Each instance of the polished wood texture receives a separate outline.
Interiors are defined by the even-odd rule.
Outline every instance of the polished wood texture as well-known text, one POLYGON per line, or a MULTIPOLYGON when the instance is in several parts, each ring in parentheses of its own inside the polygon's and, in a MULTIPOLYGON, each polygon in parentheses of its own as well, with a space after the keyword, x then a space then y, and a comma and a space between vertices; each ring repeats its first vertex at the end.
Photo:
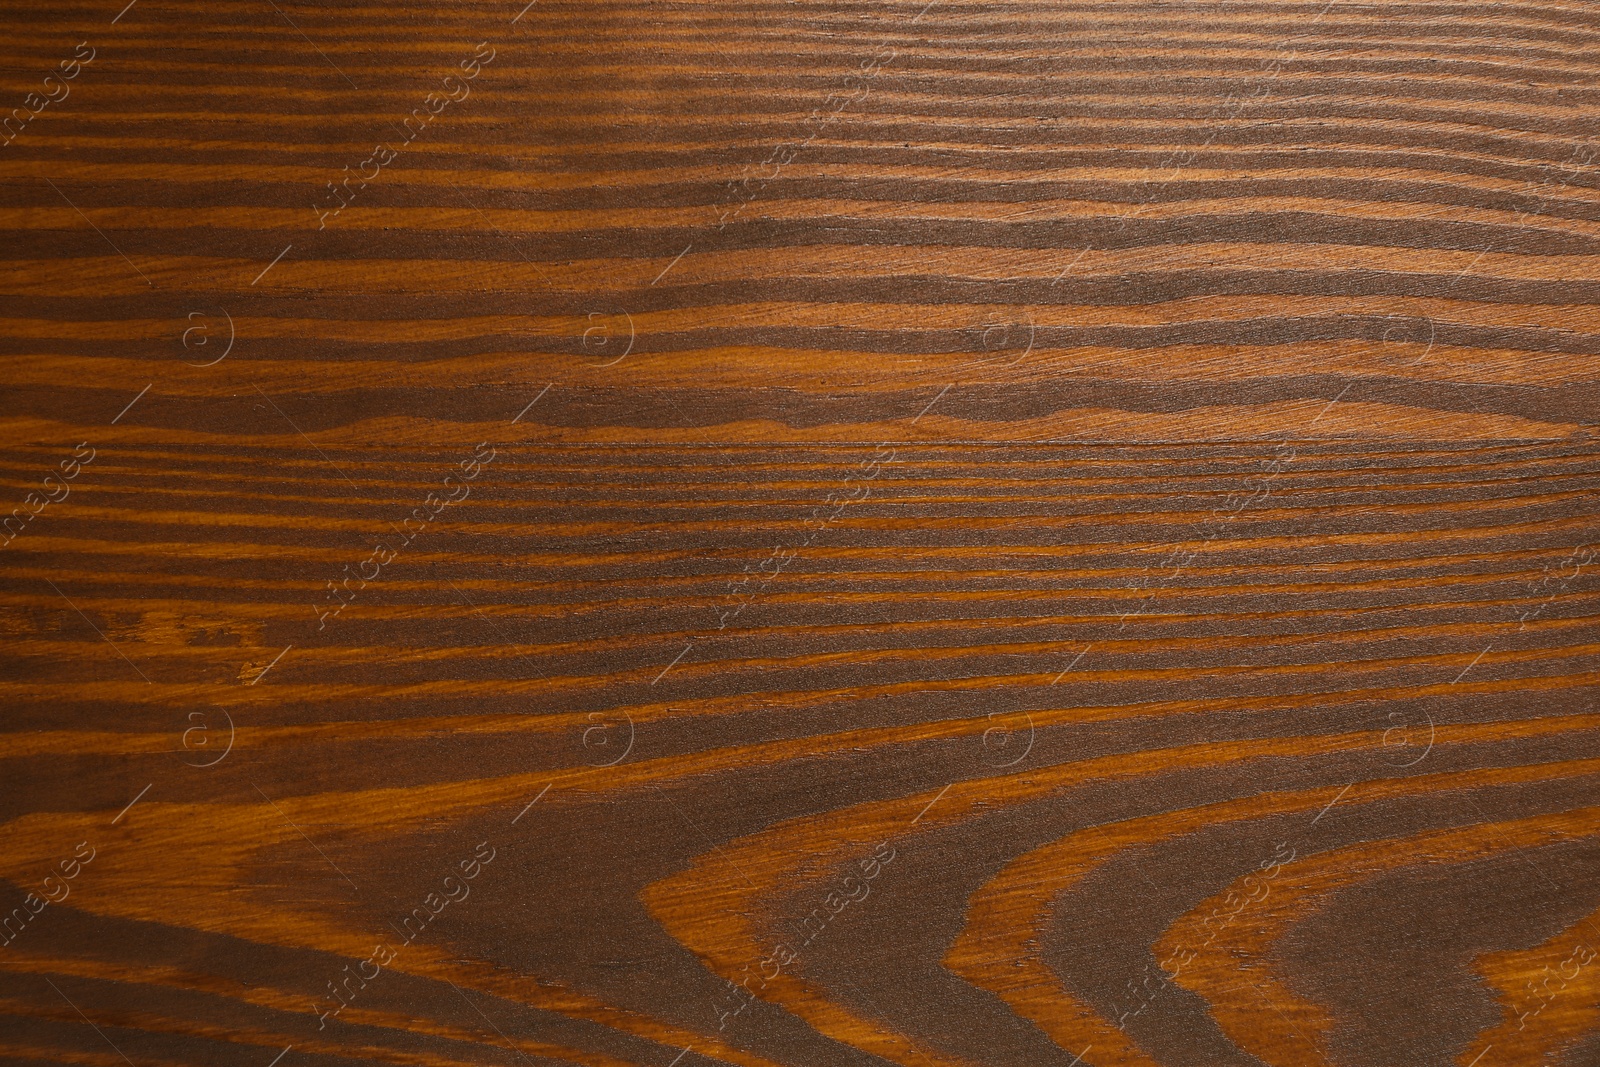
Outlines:
POLYGON ((0 467, 7 496, 0 542, 0 1062, 19 1065, 977 1067, 1522 1067, 1600 1064, 1600 513, 1600 318, 1600 7, 1569 1, 1150 0, 345 3, 28 0, 3 11, 0 158, 0 467))

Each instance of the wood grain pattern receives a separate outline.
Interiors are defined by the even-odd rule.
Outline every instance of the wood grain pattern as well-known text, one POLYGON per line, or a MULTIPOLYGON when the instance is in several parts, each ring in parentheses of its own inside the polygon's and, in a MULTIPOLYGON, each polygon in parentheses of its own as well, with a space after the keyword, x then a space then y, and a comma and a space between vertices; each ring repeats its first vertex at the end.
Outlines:
POLYGON ((121 1067, 402 1065, 406 1067, 1044 1067, 1581 1067, 1600 1062, 1600 512, 1600 316, 1600 17, 1588 2, 858 1, 433 3, 21 2, 0 19, 0 633, 0 1063, 121 1067))

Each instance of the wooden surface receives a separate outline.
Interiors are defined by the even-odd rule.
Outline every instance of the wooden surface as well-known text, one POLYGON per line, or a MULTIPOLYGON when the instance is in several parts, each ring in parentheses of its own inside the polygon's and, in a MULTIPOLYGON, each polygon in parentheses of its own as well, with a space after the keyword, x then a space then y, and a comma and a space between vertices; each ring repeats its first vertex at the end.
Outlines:
POLYGON ((98 1066, 1107 1067, 1523 1067, 1600 1064, 1600 513, 1600 319, 1600 7, 1584 2, 1146 0, 364 3, 10 2, 0 17, 0 213, 0 631, 0 1063, 98 1066))

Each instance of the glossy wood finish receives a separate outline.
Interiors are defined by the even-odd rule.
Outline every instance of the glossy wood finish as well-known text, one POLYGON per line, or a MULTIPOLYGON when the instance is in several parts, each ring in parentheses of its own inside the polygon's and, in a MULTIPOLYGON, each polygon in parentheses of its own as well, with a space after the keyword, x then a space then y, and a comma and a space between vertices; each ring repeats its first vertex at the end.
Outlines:
POLYGON ((20 1064, 737 1067, 1179 1067, 1595 1064, 1600 1058, 1600 648, 1596 302, 1600 300, 1600 15, 1583 3, 1116 2, 303 4, 144 1, 7 7, 0 82, 20 111, 0 133, 0 476, 11 499, 0 538, 0 1062, 20 1064))

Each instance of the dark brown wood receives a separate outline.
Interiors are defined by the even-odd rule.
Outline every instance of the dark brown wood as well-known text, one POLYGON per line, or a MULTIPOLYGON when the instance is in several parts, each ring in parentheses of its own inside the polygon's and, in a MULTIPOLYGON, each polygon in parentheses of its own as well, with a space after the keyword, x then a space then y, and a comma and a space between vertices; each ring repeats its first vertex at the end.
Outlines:
POLYGON ((1600 641, 1598 409, 1600 19, 1582 3, 1020 2, 313 4, 96 1, 8 6, 0 42, 0 524, 0 1062, 105 1067, 572 1064, 584 1067, 1250 1067, 1527 1067, 1600 1063, 1600 641))

